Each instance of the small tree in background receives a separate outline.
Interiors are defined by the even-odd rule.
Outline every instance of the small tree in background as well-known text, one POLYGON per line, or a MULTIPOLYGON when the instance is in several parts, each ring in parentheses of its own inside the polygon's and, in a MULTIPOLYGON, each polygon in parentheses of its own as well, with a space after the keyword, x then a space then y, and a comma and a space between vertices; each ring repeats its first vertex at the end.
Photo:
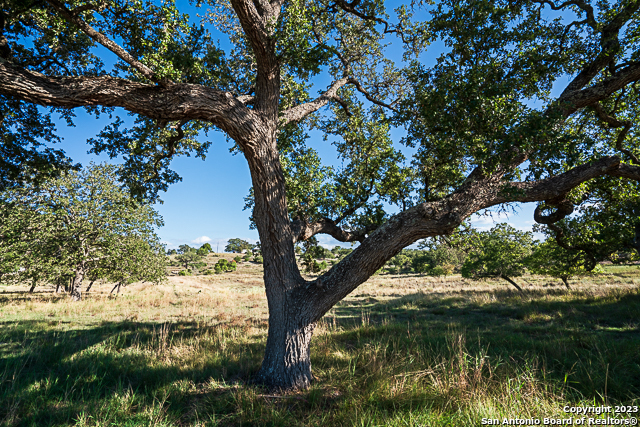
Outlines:
POLYGON ((473 249, 464 263, 461 270, 462 276, 476 280, 483 278, 501 278, 507 281, 522 293, 521 287, 511 278, 521 276, 525 273, 526 261, 533 250, 533 233, 520 231, 507 224, 503 223, 497 225, 489 231, 479 233, 473 249))
POLYGON ((82 283, 92 270, 100 270, 102 276, 109 280, 117 280, 116 276, 121 275, 142 280, 155 280, 164 274, 164 268, 157 267, 165 261, 164 249, 153 229, 162 225, 162 220, 150 206, 137 203, 118 186, 117 167, 104 164, 99 166, 92 164, 83 170, 64 173, 58 178, 45 181, 38 186, 26 185, 8 190, 1 194, 4 220, 0 223, 0 234, 7 236, 2 245, 2 252, 8 260, 10 254, 20 254, 19 258, 13 258, 7 268, 20 265, 13 279, 31 284, 46 283, 63 284, 72 278, 70 292, 73 300, 80 300, 82 295, 82 283))
POLYGON ((551 276, 562 280, 567 289, 571 289, 568 280, 573 276, 590 274, 590 271, 585 268, 585 264, 590 263, 585 258, 585 253, 582 251, 570 251, 563 248, 558 245, 555 239, 550 238, 536 246, 531 255, 527 258, 526 263, 527 267, 532 273, 551 276))
POLYGON ((195 251, 196 249, 192 247, 187 244, 183 244, 178 247, 177 253, 179 254, 183 254, 191 251, 195 251))
POLYGON ((246 241, 238 238, 231 238, 227 243, 225 248, 225 252, 238 253, 251 249, 255 245, 253 245, 246 241))
POLYGON ((176 256, 176 260, 182 265, 183 265, 185 269, 189 270, 190 266, 193 266, 198 263, 202 260, 204 256, 197 250, 193 248, 189 248, 191 249, 181 253, 176 256))

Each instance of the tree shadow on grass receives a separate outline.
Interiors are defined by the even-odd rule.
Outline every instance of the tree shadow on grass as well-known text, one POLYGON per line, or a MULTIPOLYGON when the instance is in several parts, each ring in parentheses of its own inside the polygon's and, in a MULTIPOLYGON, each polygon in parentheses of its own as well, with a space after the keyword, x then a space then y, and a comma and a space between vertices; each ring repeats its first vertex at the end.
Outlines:
MULTIPOLYGON (((449 375, 461 362, 487 359, 479 375, 487 375, 487 365, 494 367, 492 381, 508 383, 513 375, 528 374, 569 400, 626 401, 640 394, 639 333, 640 293, 629 292, 613 297, 593 297, 568 294, 562 302, 533 293, 524 298, 511 291, 491 291, 486 299, 470 298, 464 294, 413 294, 382 302, 368 296, 340 303, 323 321, 330 332, 313 338, 312 363, 320 378, 308 392, 274 397, 246 383, 258 368, 264 351, 264 335, 248 336, 243 326, 231 324, 212 326, 194 322, 163 324, 127 321, 78 326, 52 321, 0 322, 0 425, 66 425, 91 421, 109 425, 142 425, 153 424, 188 425, 205 418, 222 425, 348 425, 356 422, 349 405, 359 406, 363 413, 381 414, 378 423, 384 423, 385 417, 402 417, 419 408, 435 407, 436 413, 453 414, 452 400, 459 391, 456 377, 432 378, 426 374, 441 369, 433 375, 449 375), (451 381, 451 391, 438 390, 434 381, 451 381), (400 389, 413 381, 415 388, 400 389)), ((469 362, 468 381, 473 381, 473 363, 469 362)))
MULTIPOLYGON (((356 353, 386 340, 391 336, 396 337, 396 345, 404 349, 399 352, 431 352, 434 365, 438 363, 438 354, 453 356, 452 341, 462 339, 465 346, 462 350, 471 360, 486 357, 488 362, 511 365, 514 373, 522 366, 534 366, 539 381, 555 385, 576 399, 582 398, 593 401, 629 401, 640 394, 640 291, 636 289, 602 296, 560 293, 563 298, 548 298, 549 292, 528 292, 525 298, 510 290, 486 291, 487 298, 472 298, 470 292, 439 294, 417 293, 381 302, 364 295, 360 299, 341 302, 324 320, 326 325, 336 325, 339 332, 332 334, 335 345, 356 353)), ((407 370, 426 369, 418 366, 407 370)))
POLYGON ((101 414, 117 423, 147 423, 138 417, 180 418, 192 395, 198 395, 196 384, 215 382, 221 384, 246 383, 251 373, 257 369, 263 345, 256 339, 244 339, 238 343, 229 336, 241 336, 241 330, 232 335, 229 326, 218 332, 219 326, 206 326, 193 322, 179 322, 164 325, 140 322, 105 322, 97 326, 62 330, 52 328, 60 322, 34 321, 0 322, 0 424, 12 425, 56 425, 72 423, 82 418, 83 414, 101 414), (183 359, 179 354, 180 350, 186 352, 183 359), (210 340, 199 340, 204 336, 209 336, 210 340), (220 343, 227 350, 220 351, 220 343), (153 410, 163 412, 154 415, 153 410))

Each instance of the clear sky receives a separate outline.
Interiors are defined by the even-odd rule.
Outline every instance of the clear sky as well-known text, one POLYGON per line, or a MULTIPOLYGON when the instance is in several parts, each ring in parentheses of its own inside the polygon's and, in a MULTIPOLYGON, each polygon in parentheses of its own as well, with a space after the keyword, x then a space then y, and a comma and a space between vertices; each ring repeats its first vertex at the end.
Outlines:
MULTIPOLYGON (((182 178, 182 182, 171 185, 167 192, 160 195, 164 203, 155 206, 164 219, 165 225, 157 231, 161 239, 169 249, 185 243, 198 246, 206 242, 222 251, 228 239, 237 237, 253 242, 258 240, 257 230, 250 230, 249 211, 243 209, 251 184, 248 166, 241 154, 233 155, 228 151, 232 145, 222 133, 209 134, 208 140, 213 142, 205 160, 185 157, 175 158, 171 166, 182 178)), ((68 127, 64 121, 57 121, 58 133, 65 139, 60 147, 75 161, 85 165, 90 162, 116 161, 104 156, 89 155, 86 140, 96 135, 107 123, 105 119, 98 120, 77 109, 76 127, 68 127)), ((507 222, 520 229, 530 230, 533 223, 533 204, 515 206, 516 213, 497 213, 492 216, 475 216, 471 224, 481 229, 488 229, 498 222, 507 222)), ((330 142, 323 142, 320 134, 314 133, 310 145, 317 149, 325 162, 331 164, 336 158, 330 158, 333 152, 330 142)), ((435 43, 424 56, 425 62, 430 63, 442 52, 443 45, 435 43)), ((318 236, 320 243, 329 248, 339 243, 328 236, 318 236)), ((319 90, 329 84, 328 80, 321 78, 316 85, 319 90)), ((104 62, 108 64, 115 59, 110 52, 105 52, 104 62)), ((402 130, 395 130, 392 135, 397 142, 402 137, 402 130)), ((225 47, 224 35, 220 35, 220 46, 225 47)), ((116 112, 123 118, 127 113, 121 110, 116 112)), ((178 1, 180 9, 183 2, 178 1)))

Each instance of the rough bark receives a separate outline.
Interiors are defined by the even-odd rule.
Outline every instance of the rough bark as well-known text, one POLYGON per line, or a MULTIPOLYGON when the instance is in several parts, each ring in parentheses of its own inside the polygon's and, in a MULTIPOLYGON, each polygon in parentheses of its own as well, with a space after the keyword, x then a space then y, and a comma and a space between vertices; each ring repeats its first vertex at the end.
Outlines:
POLYGON ((73 301, 80 301, 82 298, 82 288, 81 288, 85 273, 85 268, 81 265, 76 268, 75 274, 72 280, 71 285, 70 294, 73 301))

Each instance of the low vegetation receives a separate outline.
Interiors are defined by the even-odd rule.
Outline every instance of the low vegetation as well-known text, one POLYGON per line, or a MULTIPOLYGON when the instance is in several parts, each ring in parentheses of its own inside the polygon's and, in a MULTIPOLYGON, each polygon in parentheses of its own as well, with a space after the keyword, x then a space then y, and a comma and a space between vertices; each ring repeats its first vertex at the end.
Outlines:
MULTIPOLYGON (((28 286, 4 287, 0 297, 0 425, 152 426, 257 425, 286 426, 476 426, 484 418, 567 418, 562 409, 565 405, 640 404, 640 370, 638 351, 640 347, 640 271, 637 266, 606 266, 606 273, 580 279, 568 291, 561 281, 527 274, 521 278, 523 294, 499 279, 472 281, 456 275, 433 277, 416 274, 376 275, 328 313, 317 326, 311 352, 315 381, 308 391, 277 395, 249 384, 260 365, 266 340, 268 314, 260 264, 242 261, 235 272, 187 277, 171 276, 163 285, 131 284, 117 298, 109 294, 111 284, 97 282, 84 300, 76 303, 43 287, 27 294, 28 286)), ((221 258, 231 260, 232 254, 208 254, 207 263, 221 258)))

